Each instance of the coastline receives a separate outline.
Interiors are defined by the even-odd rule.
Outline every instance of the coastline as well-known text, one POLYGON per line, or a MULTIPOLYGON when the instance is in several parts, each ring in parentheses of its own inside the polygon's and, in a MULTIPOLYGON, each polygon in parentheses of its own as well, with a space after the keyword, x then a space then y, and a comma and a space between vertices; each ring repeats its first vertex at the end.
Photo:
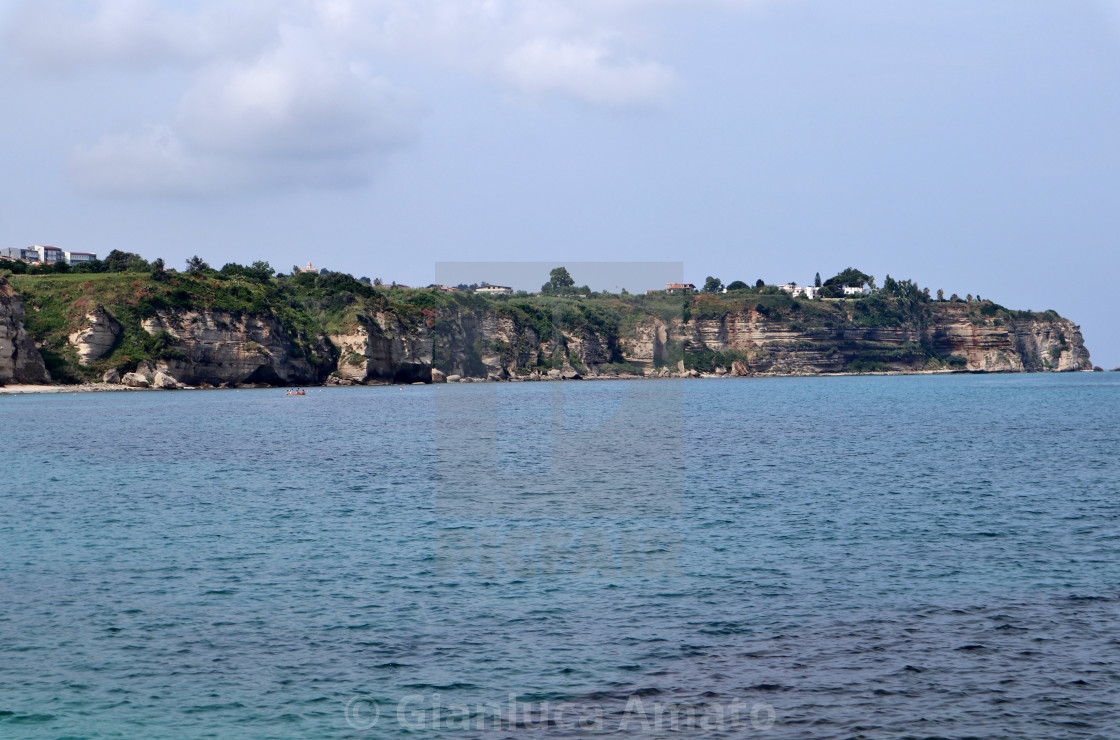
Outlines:
MULTIPOLYGON (((675 373, 668 376, 624 375, 600 375, 571 378, 542 377, 538 379, 518 378, 501 379, 481 378, 469 378, 451 382, 427 383, 391 383, 311 384, 297 387, 322 389, 342 387, 363 387, 419 385, 452 385, 478 383, 563 382, 632 380, 667 380, 676 379, 709 380, 780 378, 871 377, 888 376, 963 375, 1005 375, 1054 374, 1048 371, 1028 372, 1000 372, 939 369, 935 370, 900 371, 880 371, 857 373, 762 373, 743 375, 705 373, 701 374, 675 373)), ((120 392, 157 392, 223 390, 283 389, 297 386, 265 386, 253 384, 225 387, 205 387, 187 386, 173 389, 141 388, 101 382, 64 385, 14 384, 0 386, 0 396, 67 393, 120 392)), ((1093 370, 1067 371, 1091 373, 1093 370)))

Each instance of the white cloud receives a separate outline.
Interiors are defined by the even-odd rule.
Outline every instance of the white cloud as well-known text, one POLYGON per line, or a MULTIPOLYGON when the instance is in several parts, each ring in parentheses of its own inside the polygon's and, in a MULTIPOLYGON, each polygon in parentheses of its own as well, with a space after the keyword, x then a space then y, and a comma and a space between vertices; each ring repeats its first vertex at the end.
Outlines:
POLYGON ((62 74, 80 72, 92 66, 108 64, 144 69, 153 65, 202 63, 211 58, 266 44, 274 39, 276 28, 259 2, 252 0, 225 5, 211 2, 179 3, 177 8, 155 0, 24 0, 13 6, 4 20, 0 36, 9 53, 35 70, 62 74))
POLYGON ((234 182, 232 173, 224 172, 220 162, 191 155, 175 132, 167 126, 149 126, 138 134, 107 135, 93 146, 79 148, 72 160, 71 167, 74 180, 82 191, 102 195, 181 195, 198 196, 247 184, 234 182))
POLYGON ((666 66, 648 60, 614 59, 609 50, 596 44, 575 42, 560 42, 545 38, 539 38, 527 42, 509 54, 505 61, 505 75, 523 91, 540 93, 563 92, 596 104, 620 107, 634 107, 661 102, 670 91, 676 80, 675 74, 666 66))
POLYGON ((673 70, 651 54, 657 8, 738 5, 759 0, 239 0, 235 3, 217 0, 19 0, 0 21, 0 54, 20 61, 30 70, 66 76, 105 66, 141 73, 158 66, 174 66, 188 74, 189 86, 161 124, 103 137, 95 145, 80 147, 72 160, 75 179, 87 191, 111 193, 226 192, 264 187, 366 183, 380 158, 416 135, 420 108, 414 96, 366 70, 384 68, 386 61, 404 59, 481 76, 523 96, 560 95, 607 108, 643 108, 667 102, 678 80, 673 70))
POLYGON ((225 62, 204 69, 180 101, 173 123, 148 127, 138 133, 105 136, 95 146, 79 148, 72 159, 72 172, 79 186, 89 193, 115 195, 203 195, 265 189, 353 186, 368 182, 381 158, 413 137, 421 109, 414 97, 331 53, 293 41, 249 63, 225 62))
POLYGON ((252 157, 323 158, 355 156, 380 147, 397 145, 411 138, 420 108, 413 96, 397 89, 385 79, 369 75, 363 66, 296 39, 246 64, 225 62, 206 69, 180 102, 176 128, 193 147, 203 151, 252 157))
POLYGON ((644 15, 662 5, 683 4, 683 0, 380 0, 374 3, 357 0, 318 0, 316 8, 323 27, 352 47, 369 49, 379 53, 420 59, 492 78, 518 92, 541 95, 558 93, 594 104, 612 107, 642 107, 663 102, 677 81, 670 67, 655 60, 642 48, 653 34, 645 26, 644 15))

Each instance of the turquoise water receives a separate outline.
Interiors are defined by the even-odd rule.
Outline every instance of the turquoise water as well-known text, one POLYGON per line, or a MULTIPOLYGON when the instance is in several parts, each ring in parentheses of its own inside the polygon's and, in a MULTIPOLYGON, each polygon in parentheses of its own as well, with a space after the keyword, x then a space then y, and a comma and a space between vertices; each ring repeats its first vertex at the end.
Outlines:
POLYGON ((1120 729, 1120 374, 821 378, 336 388, 293 399, 276 390, 0 397, 5 457, 0 525, 0 738, 648 737, 957 737, 1107 738, 1120 729))

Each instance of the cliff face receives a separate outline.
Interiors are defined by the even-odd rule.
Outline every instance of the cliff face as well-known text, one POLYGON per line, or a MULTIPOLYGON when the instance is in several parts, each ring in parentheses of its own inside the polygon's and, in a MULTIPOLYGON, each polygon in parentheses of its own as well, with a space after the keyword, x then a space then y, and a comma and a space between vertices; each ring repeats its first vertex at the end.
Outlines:
POLYGON ((739 354, 747 372, 797 374, 836 373, 864 369, 911 371, 936 368, 939 363, 953 369, 981 372, 1076 371, 1093 369, 1079 327, 1065 318, 994 318, 981 321, 970 315, 967 304, 936 304, 926 322, 898 326, 872 326, 804 327, 796 321, 770 319, 754 310, 691 322, 655 320, 640 322, 631 333, 620 338, 628 363, 646 369, 669 363, 671 342, 731 355, 739 354))
POLYGON ((156 369, 185 385, 260 384, 285 385, 320 383, 332 369, 330 348, 320 339, 313 348, 311 357, 320 362, 314 363, 298 349, 290 336, 276 320, 266 316, 234 314, 222 311, 178 311, 160 313, 142 322, 143 329, 151 335, 170 337, 168 347, 156 364, 156 369))
POLYGON ((340 378, 353 382, 366 383, 377 381, 398 382, 429 382, 432 375, 432 340, 426 325, 409 329, 396 314, 379 311, 372 315, 359 316, 350 332, 331 335, 329 339, 339 352, 337 371, 340 378))
POLYGON ((1010 319, 997 326, 992 322, 976 325, 958 310, 946 312, 943 320, 932 329, 933 345, 947 354, 965 358, 968 370, 995 372, 1092 370, 1092 365, 1079 328, 1067 319, 1055 317, 1042 321, 1031 319, 1010 319))
POLYGON ((1079 327, 1053 312, 1035 313, 1010 310, 989 302, 938 302, 918 297, 876 295, 856 300, 806 301, 771 291, 751 291, 725 295, 549 297, 501 299, 426 290, 377 289, 336 273, 254 281, 209 275, 150 278, 129 273, 76 279, 44 277, 14 279, 31 311, 24 322, 24 302, 0 280, 0 382, 46 382, 47 375, 40 352, 67 383, 101 378, 157 387, 208 385, 427 382, 451 376, 478 379, 527 379, 625 374, 813 374, 854 372, 944 370, 998 372, 1090 370, 1091 366, 1079 327))
POLYGON ((40 354, 24 327, 25 309, 22 301, 5 280, 0 276, 0 384, 13 383, 36 384, 50 383, 51 379, 40 354))
POLYGON ((592 375, 613 372, 620 362, 649 374, 684 371, 698 352, 711 352, 711 366, 698 369, 742 375, 774 373, 807 375, 875 370, 909 371, 936 369, 999 372, 1088 370, 1092 368, 1079 328, 1063 317, 976 320, 965 305, 941 304, 922 322, 900 326, 806 326, 786 318, 772 318, 753 309, 689 321, 644 316, 623 330, 598 331, 584 327, 561 328, 545 333, 493 312, 460 309, 433 313, 427 320, 409 322, 389 310, 359 315, 347 330, 329 335, 316 349, 317 365, 300 356, 280 326, 270 318, 207 312, 179 312, 145 320, 144 329, 154 335, 164 331, 178 339, 172 350, 184 357, 160 360, 158 368, 181 383, 237 384, 242 383, 307 384, 323 381, 331 371, 342 381, 360 384, 431 382, 434 368, 446 375, 496 379, 520 377, 592 375))

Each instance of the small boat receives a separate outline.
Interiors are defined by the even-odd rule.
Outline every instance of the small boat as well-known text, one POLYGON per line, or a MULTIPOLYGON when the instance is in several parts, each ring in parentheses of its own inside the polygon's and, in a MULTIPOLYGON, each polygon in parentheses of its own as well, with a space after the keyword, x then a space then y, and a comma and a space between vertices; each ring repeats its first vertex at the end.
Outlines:
POLYGON ((306 391, 300 389, 298 390, 288 390, 285 395, 288 396, 302 396, 306 395, 306 391))

